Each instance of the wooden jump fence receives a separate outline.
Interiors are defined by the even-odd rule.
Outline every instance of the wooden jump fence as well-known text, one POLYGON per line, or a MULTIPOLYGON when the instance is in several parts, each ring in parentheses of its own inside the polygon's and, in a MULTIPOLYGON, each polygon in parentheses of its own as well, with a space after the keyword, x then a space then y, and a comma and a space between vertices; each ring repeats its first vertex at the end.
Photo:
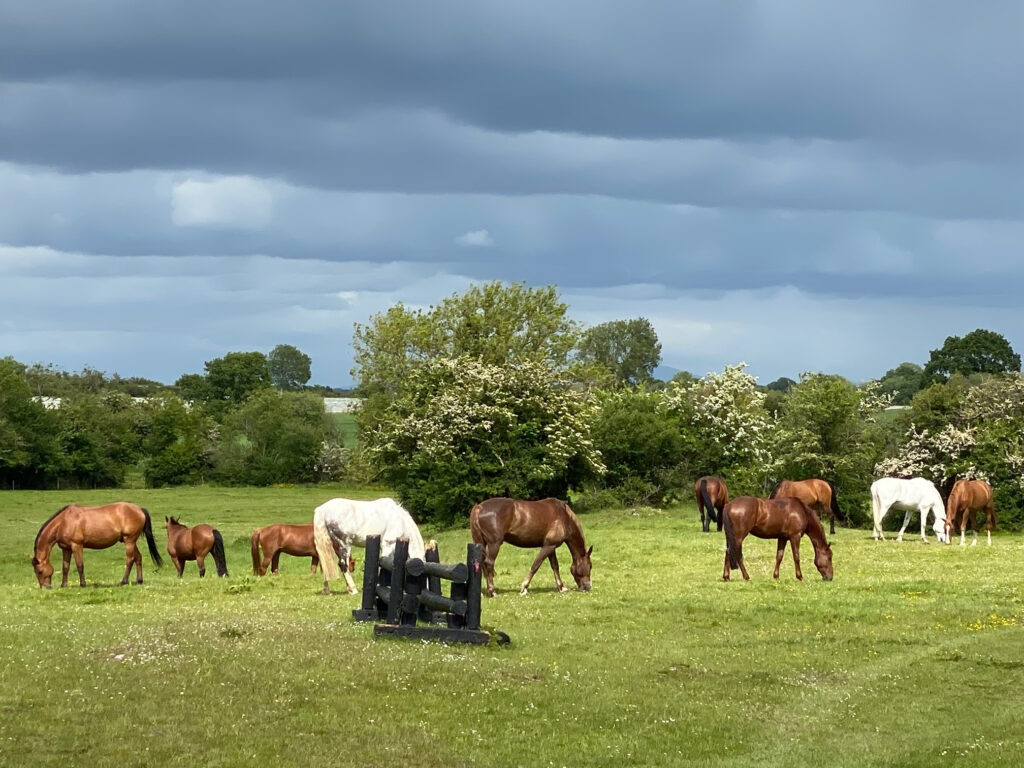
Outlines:
MULTIPOLYGON (((490 640, 491 634, 480 629, 481 601, 482 547, 472 543, 468 545, 466 563, 441 564, 436 548, 428 549, 424 559, 408 557, 408 540, 399 538, 392 556, 380 557, 380 536, 369 536, 366 541, 361 609, 352 610, 356 621, 375 621, 374 635, 392 635, 449 642, 484 644, 490 640), (450 582, 449 596, 442 594, 442 580, 450 582)), ((500 642, 508 643, 508 635, 497 631, 500 642)))

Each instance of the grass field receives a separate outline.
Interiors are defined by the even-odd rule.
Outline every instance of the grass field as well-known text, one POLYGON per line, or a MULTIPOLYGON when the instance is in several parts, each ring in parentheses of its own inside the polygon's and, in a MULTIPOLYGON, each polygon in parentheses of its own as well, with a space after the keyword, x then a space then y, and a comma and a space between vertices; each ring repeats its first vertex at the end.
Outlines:
MULTIPOLYGON (((208 765, 625 766, 1016 765, 1024 747, 1024 536, 997 535, 991 548, 871 542, 868 531, 842 530, 834 538, 835 582, 823 583, 813 566, 809 541, 803 547, 804 583, 796 583, 788 554, 779 583, 771 580, 775 543, 749 539, 745 551, 752 581, 721 582, 723 543, 720 534, 701 534, 693 506, 667 512, 607 512, 582 518, 594 550, 593 593, 555 594, 546 564, 527 598, 514 593, 534 553, 505 546, 498 559, 498 598, 484 601, 483 622, 510 634, 512 646, 458 647, 380 639, 350 617, 360 598, 343 594, 323 597, 306 561, 283 557, 280 577, 253 578, 247 536, 256 524, 309 520, 313 506, 333 495, 377 495, 322 488, 138 490, 129 495, 154 515, 159 546, 164 547, 163 515, 217 524, 226 540, 231 577, 199 579, 193 563, 179 582, 170 563, 156 574, 145 552, 145 586, 119 587, 124 549, 85 553, 87 587, 40 591, 28 562, 37 526, 67 502, 102 503, 119 493, 0 492, 0 763, 7 765, 208 765)), ((467 531, 451 530, 435 534, 446 562, 464 558, 467 531)), ((568 579, 568 553, 561 554, 563 575, 568 579)))

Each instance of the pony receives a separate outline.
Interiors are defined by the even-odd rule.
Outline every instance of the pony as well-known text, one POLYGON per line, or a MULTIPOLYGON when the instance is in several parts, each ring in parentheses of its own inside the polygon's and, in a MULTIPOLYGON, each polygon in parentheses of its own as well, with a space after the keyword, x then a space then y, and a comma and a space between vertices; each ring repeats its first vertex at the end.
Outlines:
MULTIPOLYGON (((319 559, 315 546, 313 532, 313 523, 301 524, 283 524, 279 523, 255 529, 251 536, 251 550, 254 575, 261 576, 265 575, 269 564, 273 574, 279 573, 279 558, 282 552, 289 555, 302 557, 307 556, 311 557, 311 573, 315 573, 319 565, 319 559)), ((349 570, 355 569, 355 561, 350 556, 349 570)))
POLYGON ((967 527, 971 529, 973 536, 971 546, 977 545, 976 512, 983 509, 987 517, 986 527, 988 546, 991 546, 991 532, 996 523, 992 490, 987 482, 979 480, 958 479, 954 485, 949 497, 947 507, 948 514, 946 522, 947 542, 955 526, 959 523, 960 533, 960 545, 965 546, 964 534, 967 527))
POLYGON ((839 508, 834 483, 821 479, 813 478, 800 481, 783 480, 777 483, 769 495, 769 500, 781 497, 791 497, 798 498, 811 509, 816 509, 823 518, 827 511, 830 524, 829 535, 835 535, 835 517, 842 514, 839 508))
POLYGON ((580 591, 591 591, 592 546, 587 549, 581 524, 577 516, 565 502, 555 498, 548 498, 538 501, 527 501, 495 496, 474 506, 470 514, 470 526, 473 542, 484 547, 483 565, 489 598, 494 596, 494 563, 503 541, 524 548, 541 548, 520 588, 520 595, 526 595, 531 581, 544 559, 548 559, 553 570, 556 588, 560 592, 568 591, 561 579, 555 550, 563 543, 567 545, 572 557, 570 571, 580 591))
MULTIPOLYGON (((315 508, 313 522, 314 543, 323 573, 323 594, 330 594, 329 581, 344 576, 349 594, 358 593, 349 569, 351 546, 365 547, 366 536, 377 535, 381 536, 381 558, 392 555, 398 538, 406 538, 409 542, 409 558, 425 558, 426 547, 419 530, 408 511, 393 499, 385 497, 370 501, 362 501, 334 498, 315 508), (332 557, 337 551, 338 563, 332 557)), ((436 548, 435 542, 430 542, 431 548, 436 548)))
POLYGON ((150 554, 157 567, 163 566, 153 535, 150 515, 146 509, 127 502, 116 502, 111 504, 95 507, 87 507, 73 504, 65 506, 49 518, 38 531, 34 544, 34 554, 31 560, 40 588, 50 588, 54 569, 50 563, 50 554, 54 545, 59 546, 63 553, 62 588, 67 586, 71 557, 75 559, 81 587, 85 586, 83 558, 83 548, 102 549, 120 542, 124 542, 126 566, 121 585, 127 584, 133 562, 136 567, 136 584, 143 584, 141 553, 136 542, 140 535, 145 535, 150 554))
POLYGON ((726 541, 726 552, 722 579, 729 582, 731 570, 738 567, 746 581, 750 579, 743 562, 742 546, 743 540, 748 534, 767 539, 776 538, 778 543, 773 579, 778 579, 787 540, 791 544, 797 580, 802 580, 799 558, 799 541, 805 533, 811 541, 815 551, 814 563, 825 581, 831 581, 833 577, 832 552, 830 544, 826 540, 823 526, 819 518, 798 498, 788 497, 766 500, 754 497, 740 497, 727 504, 723 512, 726 541))
POLYGON ((700 478, 695 482, 694 491, 701 519, 702 527, 704 532, 710 532, 710 522, 716 522, 718 531, 722 530, 721 512, 729 500, 727 486, 721 478, 714 476, 705 476, 700 478))
POLYGON ((883 478, 875 481, 871 486, 873 525, 873 539, 884 540, 882 521, 889 510, 893 508, 906 511, 902 526, 896 540, 901 541, 914 511, 920 512, 921 540, 927 543, 926 524, 929 512, 934 516, 933 529, 938 541, 948 543, 949 537, 946 524, 947 514, 941 496, 935 486, 925 478, 918 477, 913 479, 883 478))
POLYGON ((201 579, 205 574, 205 555, 212 553, 216 566, 218 576, 224 577, 228 576, 223 538, 218 530, 207 524, 201 524, 190 528, 182 524, 174 517, 165 518, 167 533, 167 550, 177 570, 178 577, 182 578, 185 561, 196 560, 201 579))

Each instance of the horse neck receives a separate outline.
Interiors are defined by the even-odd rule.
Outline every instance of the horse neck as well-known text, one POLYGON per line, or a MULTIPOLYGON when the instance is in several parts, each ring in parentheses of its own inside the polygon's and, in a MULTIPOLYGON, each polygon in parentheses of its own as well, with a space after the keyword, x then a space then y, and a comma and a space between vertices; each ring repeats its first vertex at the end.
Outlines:
POLYGON ((806 516, 807 524, 804 530, 816 551, 823 549, 827 546, 827 542, 824 528, 816 512, 809 509, 806 516))
POLYGON ((586 546, 581 524, 579 520, 573 512, 566 507, 565 512, 568 535, 567 536, 565 542, 572 556, 574 563, 586 555, 586 546))
POLYGON ((60 515, 59 513, 45 523, 37 535, 34 551, 34 557, 41 562, 48 561, 50 556, 51 551, 56 542, 60 515))

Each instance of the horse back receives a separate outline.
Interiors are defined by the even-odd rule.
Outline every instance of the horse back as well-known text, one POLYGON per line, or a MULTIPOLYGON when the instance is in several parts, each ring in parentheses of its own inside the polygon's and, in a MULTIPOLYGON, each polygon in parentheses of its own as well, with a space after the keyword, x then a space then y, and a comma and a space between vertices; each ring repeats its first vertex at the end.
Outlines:
POLYGON ((496 496, 476 505, 471 514, 471 527, 474 532, 474 540, 479 536, 485 542, 504 542, 521 547, 537 547, 557 540, 560 544, 569 536, 573 526, 567 506, 562 500, 549 498, 538 501, 528 501, 496 496))

